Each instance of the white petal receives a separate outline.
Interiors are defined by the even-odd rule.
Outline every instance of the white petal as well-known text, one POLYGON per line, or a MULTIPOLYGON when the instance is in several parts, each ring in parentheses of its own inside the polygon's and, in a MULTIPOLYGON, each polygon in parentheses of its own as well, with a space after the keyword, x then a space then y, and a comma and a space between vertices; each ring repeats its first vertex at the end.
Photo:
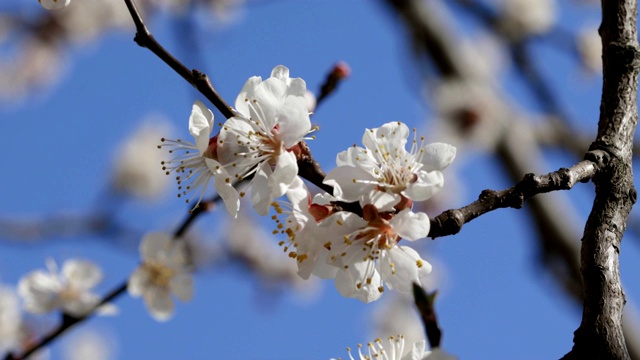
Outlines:
POLYGON ((430 222, 428 216, 423 212, 414 213, 409 209, 404 209, 390 220, 389 222, 392 227, 394 232, 399 235, 404 239, 412 241, 426 237, 428 235, 430 228, 430 222))
POLYGON ((139 266, 131 275, 128 282, 127 289, 129 294, 133 297, 139 297, 147 290, 149 283, 149 276, 148 272, 144 270, 145 269, 139 266))
POLYGON ((23 299, 25 303, 25 308, 28 312, 35 313, 46 313, 54 310, 57 306, 58 294, 62 287, 56 276, 40 270, 36 270, 22 277, 18 284, 18 293, 23 299))
POLYGON ((236 218, 240 205, 240 197, 238 192, 234 185, 233 178, 225 169, 224 167, 214 160, 205 157, 205 161, 209 169, 213 171, 215 175, 215 179, 214 186, 219 196, 223 199, 226 209, 232 218, 236 218))
POLYGON ((189 274, 185 273, 180 273, 175 276, 171 279, 170 286, 171 291, 181 300, 184 302, 189 301, 192 297, 194 292, 193 285, 193 279, 189 274))
POLYGON ((410 199, 416 201, 424 201, 430 198, 442 189, 444 182, 443 174, 439 171, 433 171, 429 172, 423 171, 419 171, 417 181, 408 184, 406 189, 402 193, 410 199))
POLYGON ((273 68, 271 73, 271 77, 276 78, 282 80, 285 84, 288 82, 289 78, 289 69, 286 67, 282 65, 277 65, 277 66, 273 68))
POLYGON ((363 145, 372 152, 372 155, 380 159, 380 154, 388 152, 394 154, 397 149, 397 151, 406 152, 405 147, 409 131, 408 127, 404 123, 398 122, 389 122, 379 128, 369 129, 366 130, 362 140, 363 145), (378 153, 374 152, 379 149, 378 153))
POLYGON ((189 128, 190 134, 194 137, 196 145, 201 156, 205 152, 208 147, 213 125, 213 114, 200 100, 196 100, 192 107, 192 111, 189 120, 189 128))
POLYGON ((143 261, 151 260, 158 261, 163 261, 166 257, 167 252, 173 247, 172 241, 173 242, 172 238, 168 235, 164 233, 158 232, 152 232, 146 234, 143 239, 140 246, 140 251, 143 261))
POLYGON ((429 355, 429 351, 426 350, 426 342, 425 340, 421 340, 419 341, 414 343, 412 349, 411 353, 407 355, 408 359, 406 360, 422 360, 425 356, 429 355))
POLYGON ((350 166, 339 166, 329 172, 322 183, 332 186, 334 189, 333 195, 337 198, 346 201, 357 201, 364 195, 374 191, 376 186, 374 182, 375 178, 370 174, 362 169, 350 166))
POLYGON ((382 285, 380 276, 376 270, 371 275, 371 281, 368 285, 365 279, 367 271, 367 265, 364 263, 358 263, 346 269, 340 269, 337 273, 334 281, 336 288, 343 296, 348 297, 356 298, 365 303, 369 303, 378 299, 381 297, 382 293, 379 289, 382 285))
POLYGON ((255 87, 262 82, 262 78, 258 76, 253 76, 246 81, 244 85, 236 99, 235 104, 236 110, 241 114, 248 118, 251 116, 248 104, 249 98, 253 98, 253 95, 255 87))
POLYGON ((272 171, 268 163, 264 162, 258 168, 251 183, 252 191, 252 201, 254 210, 263 216, 267 215, 270 204, 273 200, 269 186, 269 179, 272 175, 272 171))
POLYGON ((291 184, 297 177, 298 169, 296 157, 292 152, 286 151, 276 158, 276 166, 272 174, 269 179, 269 188, 271 193, 270 197, 273 199, 278 198, 284 195, 291 184))
POLYGON ((219 161, 222 165, 226 165, 241 162, 242 158, 238 156, 238 154, 250 152, 250 146, 255 146, 259 145, 254 143, 246 137, 249 132, 257 132, 260 130, 255 127, 255 124, 249 123, 246 119, 239 117, 232 117, 226 121, 222 127, 218 140, 217 153, 219 161))
POLYGON ((459 359, 457 357, 446 352, 439 347, 437 347, 432 349, 432 350, 428 356, 423 358, 423 360, 425 359, 432 360, 455 360, 459 359))
POLYGON ((68 281, 71 286, 77 287, 83 289, 90 289, 97 285, 102 279, 102 272, 99 267, 92 262, 74 259, 69 259, 63 265, 62 270, 62 274, 68 281))
POLYGON ((154 287, 143 293, 143 297, 146 305, 152 317, 158 321, 166 321, 172 316, 174 309, 173 302, 170 296, 169 290, 165 288, 154 287))
POLYGON ((43 7, 48 10, 58 10, 63 8, 69 5, 70 4, 70 0, 38 0, 43 7))
POLYGON ((398 194, 386 192, 378 191, 371 191, 369 194, 365 195, 361 201, 360 200, 360 205, 363 207, 368 204, 374 205, 378 210, 380 212, 392 211, 395 205, 399 203, 402 197, 398 194))
POLYGON ((291 203, 293 205, 294 209, 301 210, 307 209, 309 204, 309 193, 307 188, 301 178, 296 176, 290 185, 286 192, 286 196, 291 203))
POLYGON ((444 143, 432 143, 423 147, 424 153, 422 160, 424 167, 423 169, 427 171, 442 170, 449 166, 456 156, 456 149, 454 146, 444 143))
POLYGON ((285 148, 289 148, 293 146, 303 139, 304 136, 308 134, 311 128, 311 124, 307 107, 307 101, 304 94, 296 96, 287 96, 287 97, 284 103, 278 110, 277 115, 280 126, 279 131, 279 138, 283 141, 285 148))
POLYGON ((403 292, 411 292, 412 288, 412 283, 420 284, 420 276, 423 276, 431 272, 431 265, 420 257, 420 255, 412 248, 405 246, 397 246, 387 251, 383 252, 378 264, 379 270, 388 287, 403 292))

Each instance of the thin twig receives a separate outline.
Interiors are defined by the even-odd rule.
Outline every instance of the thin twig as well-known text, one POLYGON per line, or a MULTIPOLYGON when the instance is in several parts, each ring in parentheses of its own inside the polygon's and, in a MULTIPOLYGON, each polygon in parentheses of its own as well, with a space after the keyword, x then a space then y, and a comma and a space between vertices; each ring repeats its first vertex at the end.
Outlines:
POLYGON ((598 169, 597 163, 591 160, 584 160, 569 168, 563 168, 545 175, 539 176, 528 174, 518 183, 510 188, 498 191, 492 190, 484 190, 476 201, 460 209, 448 210, 432 219, 430 232, 428 236, 434 239, 438 237, 455 234, 459 232, 464 224, 488 212, 501 208, 521 208, 526 200, 536 195, 553 191, 570 189, 579 182, 586 182, 592 178, 598 169))
POLYGON ((227 119, 236 116, 235 110, 225 102, 225 101, 216 91, 207 75, 195 69, 190 70, 157 42, 144 23, 138 10, 133 0, 124 0, 130 13, 136 28, 136 34, 133 40, 140 46, 150 50, 184 79, 204 95, 227 119))

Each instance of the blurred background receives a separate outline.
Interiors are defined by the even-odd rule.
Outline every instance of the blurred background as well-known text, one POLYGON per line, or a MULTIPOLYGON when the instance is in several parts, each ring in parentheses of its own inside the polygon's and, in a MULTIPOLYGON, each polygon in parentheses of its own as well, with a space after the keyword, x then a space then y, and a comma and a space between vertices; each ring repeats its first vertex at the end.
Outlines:
MULTIPOLYGON (((326 172, 335 166, 335 154, 361 141, 363 131, 391 121, 403 121, 425 136, 427 142, 449 142, 458 148, 457 159, 445 172, 445 187, 437 197, 416 207, 433 217, 450 208, 459 208, 475 200, 482 190, 509 188, 527 172, 543 174, 578 162, 595 136, 602 83, 599 36, 600 4, 584 0, 352 0, 140 0, 137 4, 156 39, 187 66, 207 73, 222 97, 232 104, 246 79, 257 74, 266 79, 275 65, 284 64, 316 94, 328 73, 340 60, 349 64, 351 74, 311 117, 320 128, 309 147, 326 172)), ((132 41, 136 30, 122 0, 75 0, 65 9, 48 13, 36 1, 4 0, 0 9, 0 282, 6 289, 14 288, 21 276, 35 269, 44 269, 47 257, 62 262, 80 257, 98 263, 106 275, 97 290, 103 295, 126 279, 139 263, 138 242, 149 231, 174 232, 190 208, 176 197, 177 185, 161 171, 160 161, 168 156, 156 148, 161 137, 189 139, 188 119, 193 101, 204 98, 155 56, 132 41)), ((330 281, 302 281, 295 273, 295 265, 278 247, 272 221, 247 212, 235 223, 220 208, 198 218, 187 234, 194 251, 196 293, 191 303, 177 303, 174 319, 159 324, 148 315, 142 301, 125 295, 115 301, 121 312, 116 316, 91 318, 56 340, 44 356, 54 359, 321 359, 348 357, 344 348, 400 333, 411 340, 425 337, 410 299, 389 290, 374 304, 341 297, 330 281)), ((424 288, 439 291, 435 306, 443 333, 443 348, 463 359, 557 359, 569 351, 581 317, 578 251, 582 231, 593 200, 593 184, 578 184, 572 191, 538 196, 519 210, 499 210, 475 219, 454 236, 419 241, 414 244, 434 269, 424 288)), ((633 210, 621 251, 621 270, 626 292, 625 329, 633 359, 640 359, 637 307, 640 248, 638 212, 633 210)), ((57 325, 59 316, 22 315, 28 343, 57 325)))

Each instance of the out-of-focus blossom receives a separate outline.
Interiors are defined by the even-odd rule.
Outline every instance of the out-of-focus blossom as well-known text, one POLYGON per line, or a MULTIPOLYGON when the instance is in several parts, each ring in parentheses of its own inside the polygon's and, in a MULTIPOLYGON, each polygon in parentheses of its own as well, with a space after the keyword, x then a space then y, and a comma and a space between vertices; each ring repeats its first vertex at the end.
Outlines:
POLYGON ((311 130, 306 94, 306 83, 301 78, 289 78, 289 68, 279 65, 272 70, 271 77, 263 81, 261 77, 256 76, 249 78, 236 99, 235 105, 239 116, 228 119, 221 129, 218 141, 217 154, 221 164, 235 179, 242 179, 252 176, 251 185, 251 199, 255 210, 262 215, 266 215, 273 200, 283 196, 296 177, 298 170, 296 154, 297 145, 311 130))
POLYGON ((165 233, 148 233, 143 239, 140 246, 142 261, 141 266, 137 268, 129 278, 128 287, 129 294, 134 297, 143 297, 146 306, 153 318, 159 321, 166 321, 173 315, 174 307, 171 295, 173 292, 181 301, 189 301, 193 295, 193 283, 191 275, 186 266, 186 257, 184 245, 181 239, 174 239, 165 233))
POLYGON ((95 360, 107 360, 114 359, 114 351, 117 345, 113 337, 103 331, 97 332, 99 330, 83 328, 80 332, 74 334, 64 341, 64 358, 67 360, 84 360, 88 359, 95 360))
POLYGON ((61 54, 60 49, 50 42, 38 39, 28 39, 20 44, 13 58, 5 59, 0 60, 0 100, 13 100, 21 98, 25 96, 34 89, 40 89, 45 87, 57 80, 64 68, 61 63, 61 54))
POLYGON ((71 0, 38 0, 39 2, 45 9, 50 10, 58 10, 67 7, 70 3, 71 0))
POLYGON ((156 145, 160 138, 170 132, 168 123, 162 117, 153 117, 143 123, 120 147, 114 161, 112 183, 115 190, 128 195, 146 199, 151 199, 161 196, 169 184, 169 180, 157 166, 163 159, 163 154, 157 151, 156 145))
POLYGON ((246 214, 241 212, 237 220, 228 227, 227 246, 229 253, 233 259, 237 260, 264 282, 265 287, 290 286, 306 294, 312 292, 316 285, 315 281, 305 281, 298 276, 296 265, 289 261, 282 261, 282 255, 278 249, 271 240, 272 236, 267 233, 246 214))
POLYGON ((460 61, 464 64, 461 67, 465 73, 466 78, 488 83, 497 83, 500 76, 508 70, 510 60, 504 45, 498 37, 493 33, 479 31, 474 33, 471 37, 466 37, 460 40, 458 47, 460 52, 460 61))
POLYGON ((582 29, 577 38, 577 46, 580 56, 580 58, 586 70, 594 73, 598 73, 602 72, 602 43, 596 27, 582 29))
POLYGON ((435 86, 430 98, 438 113, 438 121, 435 125, 434 138, 450 143, 458 148, 462 152, 471 145, 484 150, 493 150, 494 146, 504 133, 508 112, 502 100, 498 98, 493 88, 482 83, 460 80, 446 80, 435 86))
MULTIPOLYGON (((18 292, 24 301, 25 309, 31 313, 42 314, 60 309, 65 313, 72 316, 84 316, 98 305, 100 298, 90 290, 102 280, 102 272, 97 265, 89 261, 74 259, 67 260, 63 265, 62 269, 59 273, 56 263, 49 258, 47 262, 48 272, 37 270, 22 277, 18 285, 18 292)), ((114 308, 102 306, 100 313, 112 313, 114 308)))
POLYGON ((0 286, 0 352, 8 351, 16 349, 20 344, 21 340, 22 316, 20 310, 20 305, 18 297, 12 289, 4 286, 0 286))
POLYGON ((500 12, 503 29, 510 36, 517 39, 523 37, 545 33, 553 27, 556 21, 557 13, 556 4, 555 0, 537 0, 533 1, 527 0, 502 0, 500 12))
MULTIPOLYGON (((370 310, 372 321, 372 327, 369 336, 375 336, 388 337, 402 332, 407 343, 415 343, 425 340, 425 330, 410 294, 395 292, 393 294, 389 294, 379 303, 370 310)), ((405 354, 412 349, 406 348, 405 354)), ((434 275, 430 274, 427 278, 431 278, 434 275)), ((434 272, 439 268, 434 267, 434 272)))

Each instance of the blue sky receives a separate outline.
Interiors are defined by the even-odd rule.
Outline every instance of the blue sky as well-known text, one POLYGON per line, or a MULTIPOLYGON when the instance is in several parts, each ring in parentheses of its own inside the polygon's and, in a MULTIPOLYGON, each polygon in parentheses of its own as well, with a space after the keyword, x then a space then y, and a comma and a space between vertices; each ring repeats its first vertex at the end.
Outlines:
MULTIPOLYGON (((158 40, 188 65, 206 70, 221 94, 231 104, 247 78, 254 75, 268 76, 272 68, 280 63, 290 68, 292 76, 305 78, 309 89, 318 89, 327 70, 340 59, 350 64, 353 74, 311 119, 322 127, 311 147, 317 158, 327 171, 334 165, 335 154, 360 141, 364 129, 397 120, 421 128, 430 142, 439 140, 429 135, 430 111, 423 103, 423 95, 401 25, 379 2, 327 0, 291 1, 266 1, 248 8, 236 22, 215 31, 207 28, 202 16, 197 40, 203 51, 197 56, 177 41, 181 20, 159 15, 147 24, 158 40)), ((0 108, 1 169, 5 169, 0 190, 0 215, 4 217, 30 217, 69 212, 83 212, 95 205, 108 180, 115 149, 149 112, 165 114, 182 137, 187 137, 187 121, 193 100, 202 98, 157 58, 131 41, 134 31, 105 34, 94 45, 69 47, 65 71, 60 81, 22 103, 0 108)), ((94 318, 70 332, 91 328, 111 334, 117 343, 117 358, 190 359, 326 359, 345 355, 344 348, 371 340, 371 317, 379 306, 341 297, 329 281, 322 284, 320 296, 312 301, 288 292, 278 295, 261 293, 255 281, 233 266, 222 266, 196 275, 196 295, 189 304, 178 303, 174 319, 160 325, 148 316, 141 301, 124 296, 116 301, 121 313, 115 317, 94 318)), ((558 358, 571 349, 573 332, 579 326, 581 310, 565 297, 536 260, 535 233, 522 210, 499 210, 465 225, 459 236, 423 241, 422 257, 433 257, 447 269, 436 307, 444 334, 443 347, 464 359, 523 359, 558 358)), ((78 256, 98 262, 107 275, 99 289, 104 292, 127 277, 138 263, 137 253, 113 245, 108 238, 89 237, 71 240, 55 238, 38 245, 0 243, 0 280, 14 285, 22 274, 43 266, 47 256, 60 261, 78 256)), ((594 133, 599 103, 600 80, 583 78, 573 59, 541 43, 534 51, 538 62, 580 128, 594 133)), ((499 164, 488 153, 459 153, 460 167, 444 176, 457 176, 465 186, 464 195, 449 207, 458 207, 474 200, 483 188, 501 189, 512 185, 504 178, 499 164)), ((173 230, 189 209, 173 196, 174 186, 162 201, 151 204, 131 202, 124 205, 118 219, 141 231, 173 230)), ((622 268, 629 298, 640 299, 640 291, 632 275, 638 273, 639 240, 627 235, 622 248, 622 268)), ((214 213, 200 217, 195 228, 210 241, 220 241, 225 216, 214 213)), ((536 110, 522 85, 507 68, 501 80, 516 104, 532 111, 536 110)), ((583 11, 577 17, 565 3, 560 8, 564 26, 572 29, 582 24, 597 23, 597 11, 583 11)), ((593 197, 591 184, 581 184, 571 193, 584 222, 593 197)), ((571 164, 575 159, 548 151, 548 172, 571 164)), ((64 337, 52 347, 53 358, 59 358, 64 337)), ((42 326, 52 325, 54 320, 41 322, 42 326)))

